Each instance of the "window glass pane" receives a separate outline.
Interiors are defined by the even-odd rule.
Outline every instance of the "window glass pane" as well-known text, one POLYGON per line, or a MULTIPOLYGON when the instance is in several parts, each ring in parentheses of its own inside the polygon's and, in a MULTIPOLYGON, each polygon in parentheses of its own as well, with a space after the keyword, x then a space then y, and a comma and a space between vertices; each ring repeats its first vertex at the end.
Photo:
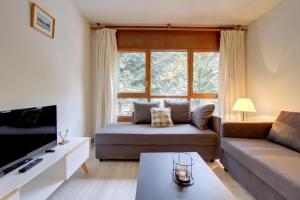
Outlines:
POLYGON ((194 52, 193 55, 193 92, 196 93, 217 93, 218 91, 218 82, 219 60, 219 53, 215 52, 194 52))
POLYGON ((210 104, 214 104, 215 106, 214 115, 218 115, 219 113, 219 108, 220 108, 218 99, 204 99, 196 98, 198 99, 194 98, 196 99, 191 99, 191 109, 192 111, 196 109, 198 106, 203 105, 210 104))
POLYGON ((145 72, 146 74, 145 65, 145 53, 141 52, 119 52, 118 55, 117 77, 118 81, 118 92, 131 93, 144 93, 145 91, 145 72))
POLYGON ((117 115, 124 116, 131 116, 133 111, 133 104, 134 100, 136 102, 145 102, 148 100, 140 98, 135 99, 123 98, 119 98, 117 104, 118 102, 117 109, 117 115))
POLYGON ((187 52, 152 52, 151 57, 151 94, 155 96, 160 95, 166 96, 169 95, 178 96, 183 95, 181 96, 187 95, 187 88, 188 80, 187 76, 188 66, 187 52))
POLYGON ((160 107, 163 108, 164 106, 164 100, 177 101, 175 102, 186 101, 188 100, 184 98, 154 98, 150 100, 152 101, 151 102, 157 101, 160 102, 160 107))

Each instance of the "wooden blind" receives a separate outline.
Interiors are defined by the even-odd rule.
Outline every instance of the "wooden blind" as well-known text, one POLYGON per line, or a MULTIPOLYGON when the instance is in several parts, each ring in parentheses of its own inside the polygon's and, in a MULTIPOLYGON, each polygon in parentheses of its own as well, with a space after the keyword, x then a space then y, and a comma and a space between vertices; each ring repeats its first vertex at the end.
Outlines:
POLYGON ((219 51, 220 32, 216 31, 165 31, 133 30, 117 30, 117 44, 119 49, 125 48, 134 49, 140 49, 144 48, 164 50, 177 49, 200 49, 210 51, 219 51))

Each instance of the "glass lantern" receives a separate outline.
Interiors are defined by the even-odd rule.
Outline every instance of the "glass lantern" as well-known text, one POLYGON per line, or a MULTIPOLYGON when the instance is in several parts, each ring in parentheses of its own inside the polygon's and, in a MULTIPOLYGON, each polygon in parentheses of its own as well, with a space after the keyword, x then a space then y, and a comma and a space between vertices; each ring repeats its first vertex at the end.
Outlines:
POLYGON ((194 163, 191 155, 187 153, 180 152, 178 153, 173 153, 173 174, 172 172, 174 182, 179 185, 185 187, 193 185, 194 182, 192 174, 192 167, 194 163))

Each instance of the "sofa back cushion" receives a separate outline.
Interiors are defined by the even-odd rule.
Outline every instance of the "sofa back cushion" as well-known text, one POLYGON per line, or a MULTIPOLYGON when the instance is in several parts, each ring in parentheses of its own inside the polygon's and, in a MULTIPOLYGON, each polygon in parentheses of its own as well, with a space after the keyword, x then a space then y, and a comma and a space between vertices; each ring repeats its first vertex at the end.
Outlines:
POLYGON ((200 129, 202 130, 207 128, 207 123, 208 125, 209 120, 212 116, 215 108, 215 105, 213 104, 210 104, 206 105, 198 106, 195 110, 192 115, 192 123, 200 129))
POLYGON ((189 101, 185 101, 175 102, 177 101, 164 100, 164 107, 167 108, 171 108, 171 117, 173 122, 176 123, 181 123, 179 124, 185 123, 189 123, 190 121, 190 103, 189 101))
POLYGON ((151 122, 151 111, 150 111, 152 107, 159 107, 159 102, 141 103, 143 102, 136 102, 132 103, 134 104, 133 123, 138 124, 150 124, 151 122))
POLYGON ((280 144, 289 148, 297 151, 300 152, 300 113, 296 112, 294 112, 282 111, 279 115, 278 117, 273 124, 268 136, 267 139, 273 142, 280 144))

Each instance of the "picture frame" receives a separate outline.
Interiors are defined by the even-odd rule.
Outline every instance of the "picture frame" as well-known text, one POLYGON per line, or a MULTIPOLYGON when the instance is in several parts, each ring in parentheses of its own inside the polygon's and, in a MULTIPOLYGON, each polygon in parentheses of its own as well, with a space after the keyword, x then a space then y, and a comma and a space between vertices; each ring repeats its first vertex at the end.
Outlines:
POLYGON ((37 30, 51 38, 54 39, 55 31, 55 18, 53 17, 44 10, 34 3, 32 3, 31 6, 31 24, 30 22, 31 27, 32 27, 37 30))

